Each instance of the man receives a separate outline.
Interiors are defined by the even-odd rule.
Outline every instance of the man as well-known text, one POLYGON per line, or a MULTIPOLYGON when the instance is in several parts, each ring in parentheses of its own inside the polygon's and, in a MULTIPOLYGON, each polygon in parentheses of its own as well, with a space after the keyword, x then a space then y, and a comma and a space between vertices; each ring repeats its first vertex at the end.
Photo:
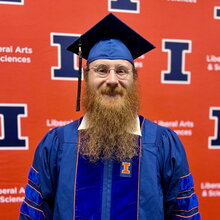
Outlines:
POLYGON ((176 134, 170 129, 161 127, 138 115, 139 105, 137 86, 137 73, 134 67, 134 59, 154 48, 154 46, 135 32, 113 15, 109 14, 67 49, 75 53, 82 52, 82 56, 88 61, 84 73, 86 86, 83 98, 83 105, 86 113, 84 117, 66 126, 51 130, 45 137, 37 148, 32 166, 28 176, 28 183, 26 187, 26 196, 20 210, 20 219, 44 219, 67 220, 73 219, 92 220, 138 220, 187 219, 194 220, 200 219, 197 197, 194 191, 194 186, 192 176, 189 170, 184 149, 176 134))

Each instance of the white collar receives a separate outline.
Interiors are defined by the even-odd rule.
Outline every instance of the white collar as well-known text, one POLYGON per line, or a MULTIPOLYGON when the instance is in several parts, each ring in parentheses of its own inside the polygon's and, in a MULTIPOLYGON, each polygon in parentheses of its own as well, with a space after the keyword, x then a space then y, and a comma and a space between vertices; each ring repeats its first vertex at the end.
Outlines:
MULTIPOLYGON (((135 122, 135 128, 134 130, 129 132, 130 133, 137 135, 142 136, 141 132, 140 125, 139 117, 137 115, 135 122)), ((85 114, 81 122, 79 128, 78 126, 78 130, 88 129, 87 128, 89 127, 88 118, 86 114, 85 114)))

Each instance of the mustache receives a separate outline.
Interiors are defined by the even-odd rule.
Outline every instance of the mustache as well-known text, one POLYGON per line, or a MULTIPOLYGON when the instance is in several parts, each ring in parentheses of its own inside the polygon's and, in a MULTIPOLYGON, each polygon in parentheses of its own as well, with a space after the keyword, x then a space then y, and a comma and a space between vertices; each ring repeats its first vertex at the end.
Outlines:
POLYGON ((119 95, 123 96, 125 93, 125 89, 117 87, 104 87, 106 88, 101 88, 100 90, 100 94, 103 95, 108 95, 110 96, 119 95))

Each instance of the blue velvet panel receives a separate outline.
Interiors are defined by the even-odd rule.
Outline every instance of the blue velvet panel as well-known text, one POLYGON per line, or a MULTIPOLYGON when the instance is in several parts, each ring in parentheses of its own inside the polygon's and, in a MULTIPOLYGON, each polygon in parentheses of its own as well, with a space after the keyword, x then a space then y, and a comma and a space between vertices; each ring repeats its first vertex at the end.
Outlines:
POLYGON ((186 176, 181 178, 180 181, 180 191, 178 192, 182 192, 187 191, 194 187, 194 183, 193 181, 192 174, 190 174, 186 176))
POLYGON ((131 163, 131 168, 130 166, 131 175, 125 176, 124 177, 120 175, 121 171, 121 163, 115 163, 113 167, 112 185, 111 202, 111 220, 119 220, 126 219, 133 220, 137 219, 138 193, 139 177, 138 179, 139 171, 139 160, 136 156, 131 163))
POLYGON ((102 196, 103 168, 103 163, 102 162, 92 163, 80 156, 79 155, 78 166, 76 181, 76 195, 75 202, 76 200, 75 207, 75 219, 97 220, 101 219, 102 196))
POLYGON ((21 209, 20 207, 20 212, 24 215, 28 216, 31 220, 42 220, 46 219, 44 214, 43 211, 40 210, 36 208, 29 205, 24 201, 22 204, 21 209))
POLYGON ((40 184, 39 174, 35 169, 31 167, 28 175, 28 179, 37 186, 41 185, 40 184))
POLYGON ((36 205, 40 205, 44 202, 43 201, 41 194, 35 189, 29 185, 27 183, 25 193, 27 199, 32 202, 36 204, 36 205))
POLYGON ((196 194, 195 193, 190 196, 188 197, 182 197, 182 198, 180 197, 176 199, 176 204, 174 209, 177 210, 181 210, 188 211, 196 207, 198 207, 198 199, 196 194))

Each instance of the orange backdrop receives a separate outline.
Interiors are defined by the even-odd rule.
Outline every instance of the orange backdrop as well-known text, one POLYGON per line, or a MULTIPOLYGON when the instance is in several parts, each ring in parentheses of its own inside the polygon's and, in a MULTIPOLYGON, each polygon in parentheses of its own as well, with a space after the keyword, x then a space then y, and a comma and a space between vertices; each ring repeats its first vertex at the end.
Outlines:
POLYGON ((18 219, 20 203, 24 196, 24 189, 27 178, 27 173, 32 162, 34 152, 37 145, 45 133, 53 127, 63 125, 80 117, 83 113, 75 113, 76 88, 77 84, 76 77, 77 65, 76 58, 70 53, 65 51, 66 45, 97 22, 106 15, 111 12, 127 23, 156 46, 157 48, 148 54, 137 59, 135 63, 138 69, 142 104, 140 113, 151 120, 159 124, 170 127, 177 132, 185 147, 190 165, 195 181, 196 191, 199 197, 200 209, 203 219, 216 220, 220 219, 220 161, 220 102, 219 98, 220 90, 220 45, 219 41, 220 27, 220 0, 155 0, 151 1, 137 0, 104 0, 76 1, 68 0, 64 1, 40 0, 36 1, 18 0, 0 0, 0 125, 0 219, 18 219))

